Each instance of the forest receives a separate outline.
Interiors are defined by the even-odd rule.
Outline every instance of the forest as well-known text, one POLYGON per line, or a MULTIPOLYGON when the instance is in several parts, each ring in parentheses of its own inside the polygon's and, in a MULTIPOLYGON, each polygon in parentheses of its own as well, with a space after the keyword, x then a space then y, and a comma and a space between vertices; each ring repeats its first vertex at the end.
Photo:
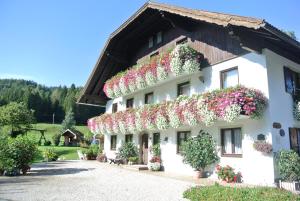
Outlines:
POLYGON ((76 101, 80 94, 82 87, 75 86, 73 83, 70 87, 64 86, 60 86, 50 87, 39 84, 33 81, 12 79, 0 79, 0 106, 6 105, 11 102, 23 102, 27 107, 29 109, 34 111, 34 115, 36 123, 54 123, 61 123, 64 118, 66 113, 71 110, 74 112, 74 116, 77 124, 86 124, 87 119, 94 116, 98 115, 104 111, 104 108, 97 107, 93 106, 81 105, 76 104, 76 101))

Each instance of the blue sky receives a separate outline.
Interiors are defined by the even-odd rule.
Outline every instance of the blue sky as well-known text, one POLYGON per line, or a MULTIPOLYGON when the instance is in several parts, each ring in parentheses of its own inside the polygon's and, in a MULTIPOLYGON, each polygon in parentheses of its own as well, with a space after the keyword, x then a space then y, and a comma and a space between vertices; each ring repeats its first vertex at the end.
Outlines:
MULTIPOLYGON (((84 1, 80 0, 28 0, 24 1, 20 0, 0 0, 0 78, 21 78, 33 80, 49 86, 65 85, 69 86, 73 83, 80 86, 84 85, 93 67, 108 36, 112 32, 146 2, 139 0, 111 0, 107 1, 93 0, 88 0, 84 1)), ((300 11, 299 13, 300 4, 299 0, 218 0, 161 0, 158 2, 168 3, 186 7, 221 12, 266 19, 268 22, 281 29, 292 30, 296 32, 296 36, 300 39, 300 11)))

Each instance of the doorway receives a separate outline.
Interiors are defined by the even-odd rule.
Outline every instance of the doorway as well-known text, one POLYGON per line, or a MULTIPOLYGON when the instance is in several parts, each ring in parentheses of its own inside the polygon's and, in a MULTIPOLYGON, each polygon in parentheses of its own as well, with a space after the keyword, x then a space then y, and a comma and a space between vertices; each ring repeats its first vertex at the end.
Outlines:
POLYGON ((140 152, 141 160, 142 164, 143 164, 147 165, 148 161, 148 134, 144 133, 146 134, 142 134, 141 137, 140 152))
POLYGON ((293 150, 299 154, 300 154, 300 129, 298 128, 290 128, 289 131, 290 142, 290 146, 291 150, 293 150))

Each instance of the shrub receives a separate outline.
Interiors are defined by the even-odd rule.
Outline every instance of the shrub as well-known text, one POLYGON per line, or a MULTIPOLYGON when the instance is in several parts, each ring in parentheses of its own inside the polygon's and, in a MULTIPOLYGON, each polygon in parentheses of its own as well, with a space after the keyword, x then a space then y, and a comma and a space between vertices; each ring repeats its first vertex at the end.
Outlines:
POLYGON ((208 133, 201 130, 199 133, 199 135, 193 138, 192 137, 187 140, 182 146, 183 153, 182 154, 183 158, 183 162, 186 163, 190 164, 192 168, 199 171, 203 171, 207 166, 214 163, 218 161, 218 159, 219 159, 217 155, 215 142, 211 135, 208 133))
POLYGON ((61 134, 59 133, 55 133, 52 137, 53 142, 55 146, 58 146, 60 144, 61 134))
POLYGON ((286 200, 293 201, 300 200, 299 195, 295 195, 289 192, 275 188, 261 187, 249 188, 251 187, 239 188, 226 187, 218 185, 213 186, 194 187, 184 192, 183 196, 188 199, 192 201, 231 201, 259 201, 279 201, 286 200))
POLYGON ((272 146, 271 144, 266 142, 267 141, 256 140, 258 141, 255 141, 253 145, 254 149, 265 154, 269 154, 272 153, 272 146))
POLYGON ((44 150, 43 153, 44 160, 48 162, 52 161, 56 161, 58 159, 58 155, 53 148, 48 148, 44 150))
POLYGON ((52 144, 50 140, 46 140, 44 143, 44 146, 51 146, 51 144, 52 144))
POLYGON ((288 150, 282 150, 284 151, 280 151, 278 155, 278 164, 280 175, 282 176, 283 180, 290 181, 299 181, 300 179, 300 159, 299 155, 295 152, 291 150, 287 151, 288 150))
POLYGON ((137 157, 130 157, 128 158, 129 162, 136 163, 137 163, 139 158, 137 157))
POLYGON ((7 175, 18 175, 20 172, 21 169, 25 175, 26 171, 31 168, 29 166, 33 161, 34 157, 37 153, 38 150, 34 140, 26 136, 19 136, 15 138, 7 137, 2 137, 0 140, 0 169, 4 170, 5 171, 7 175))
POLYGON ((127 160, 131 157, 136 157, 138 156, 138 152, 137 148, 135 144, 131 142, 126 142, 128 143, 123 143, 119 149, 118 152, 119 150, 119 156, 123 159, 127 160))
POLYGON ((237 182, 241 182, 242 178, 242 174, 240 172, 236 173, 235 173, 233 168, 228 165, 224 167, 222 167, 219 165, 217 165, 216 170, 217 168, 217 172, 218 178, 222 180, 227 182, 228 183, 232 183, 232 182, 236 183, 237 182))
POLYGON ((99 153, 99 146, 97 144, 94 144, 90 145, 88 149, 83 152, 85 153, 88 160, 95 160, 99 153))
POLYGON ((160 156, 161 154, 161 149, 159 144, 155 144, 157 145, 153 145, 151 148, 151 152, 153 156, 160 156))
POLYGON ((107 158, 105 154, 101 153, 100 155, 99 153, 96 159, 97 161, 102 162, 106 162, 107 160, 107 158))

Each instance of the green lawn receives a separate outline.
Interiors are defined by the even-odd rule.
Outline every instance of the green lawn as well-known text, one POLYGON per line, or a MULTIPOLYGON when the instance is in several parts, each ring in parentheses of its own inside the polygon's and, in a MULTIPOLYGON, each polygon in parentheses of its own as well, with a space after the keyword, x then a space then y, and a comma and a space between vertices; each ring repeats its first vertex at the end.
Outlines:
POLYGON ((194 187, 184 192, 184 198, 190 199, 192 201, 251 201, 300 201, 300 196, 295 195, 289 192, 275 188, 262 187, 250 188, 238 188, 226 187, 218 185, 213 185, 215 186, 194 187))
POLYGON ((43 150, 44 150, 48 148, 53 148, 57 154, 58 154, 60 159, 65 160, 76 160, 80 159, 78 157, 77 150, 84 150, 84 148, 76 147, 57 146, 39 146, 39 153, 34 162, 36 163, 44 161, 43 160, 43 154, 42 156, 43 150))
MULTIPOLYGON (((40 123, 36 123, 38 124, 33 124, 33 128, 38 129, 46 129, 45 135, 46 139, 51 141, 53 144, 52 136, 57 133, 61 133, 61 125, 59 124, 54 124, 40 123)), ((38 143, 38 141, 41 135, 39 131, 28 131, 27 134, 34 137, 38 143)), ((76 129, 82 133, 85 134, 89 132, 87 126, 76 126, 76 129)), ((61 140, 63 140, 62 138, 61 140)))

